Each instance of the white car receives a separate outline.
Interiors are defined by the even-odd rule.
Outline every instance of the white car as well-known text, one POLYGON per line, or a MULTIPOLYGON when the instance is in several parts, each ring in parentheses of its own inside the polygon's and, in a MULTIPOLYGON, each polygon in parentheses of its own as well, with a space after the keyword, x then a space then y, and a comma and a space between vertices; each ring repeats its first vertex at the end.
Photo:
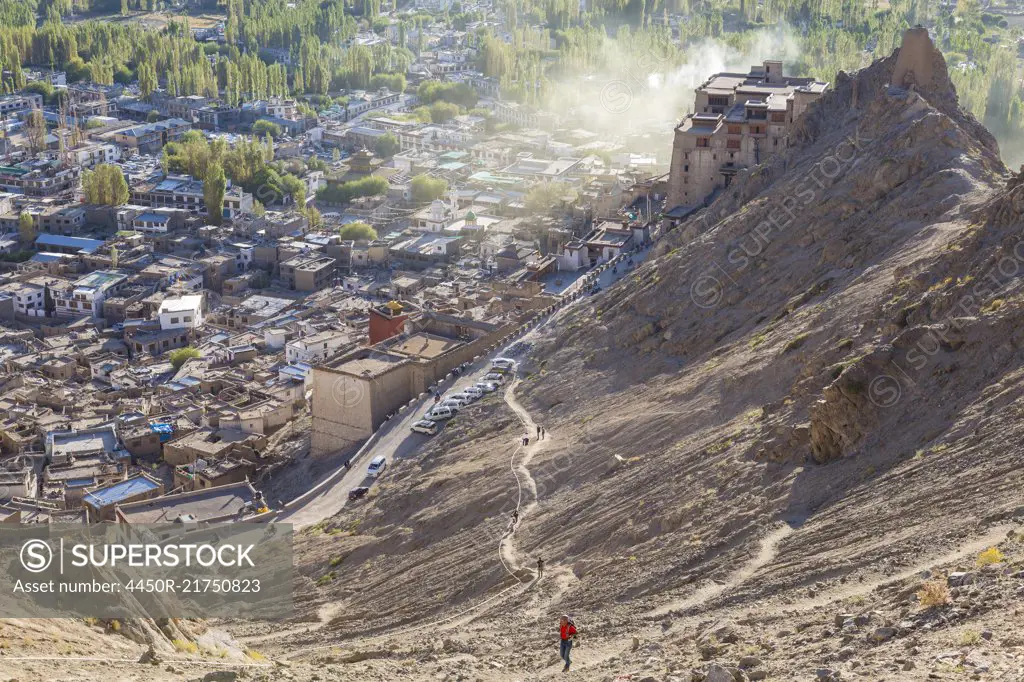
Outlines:
POLYGON ((449 409, 453 414, 456 413, 460 410, 466 405, 460 401, 447 399, 439 403, 438 407, 441 408, 449 409))
POLYGON ((438 432, 438 426, 435 422, 428 419, 421 419, 413 424, 411 427, 411 431, 432 436, 438 432))
POLYGON ((449 408, 438 405, 429 411, 424 416, 424 420, 428 420, 433 422, 446 420, 455 416, 455 412, 449 408))
POLYGON ((500 385, 504 383, 505 377, 501 374, 495 372, 491 372, 484 376, 483 379, 486 382, 491 382, 500 385))
POLYGON ((496 391, 499 387, 497 383, 481 381, 476 384, 475 383, 475 387, 485 393, 491 393, 496 391))
POLYGON ((458 393, 448 396, 448 400, 457 400, 465 404, 469 404, 475 401, 479 397, 464 390, 458 393))
POLYGON ((371 478, 378 478, 383 473, 387 465, 386 458, 383 456, 377 456, 370 462, 367 473, 371 478))
POLYGON ((505 372, 512 371, 515 367, 515 361, 508 358, 497 358, 491 361, 491 370, 497 372, 505 372))
POLYGON ((485 391, 483 389, 476 386, 472 386, 463 390, 463 393, 473 397, 473 399, 478 399, 484 396, 485 391))

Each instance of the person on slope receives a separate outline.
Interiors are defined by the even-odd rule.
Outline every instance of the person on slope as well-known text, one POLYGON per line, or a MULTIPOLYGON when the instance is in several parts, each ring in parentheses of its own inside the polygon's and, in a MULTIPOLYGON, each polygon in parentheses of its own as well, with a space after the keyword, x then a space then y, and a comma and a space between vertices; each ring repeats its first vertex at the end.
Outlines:
POLYGON ((571 662, 570 657, 571 651, 577 632, 576 628, 571 618, 567 614, 560 617, 560 656, 565 664, 562 672, 568 672, 570 668, 571 662))

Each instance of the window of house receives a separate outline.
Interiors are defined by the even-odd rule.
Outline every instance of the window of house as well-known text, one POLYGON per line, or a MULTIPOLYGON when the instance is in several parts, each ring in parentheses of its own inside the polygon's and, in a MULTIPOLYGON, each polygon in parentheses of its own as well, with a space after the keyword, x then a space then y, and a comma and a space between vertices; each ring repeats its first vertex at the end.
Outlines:
POLYGON ((179 318, 175 317, 173 317, 169 319, 171 324, 176 324, 179 322, 179 318))
POLYGON ((784 112, 773 112, 771 118, 772 122, 780 123, 784 123, 786 119, 785 116, 786 116, 784 112))
POLYGON ((742 134, 742 127, 739 125, 728 125, 728 134, 742 134))
POLYGON ((188 323, 192 321, 192 317, 190 316, 184 316, 183 318, 183 322, 188 323))
POLYGON ((727 142, 727 149, 740 149, 740 139, 728 139, 727 142))
POLYGON ((706 137, 701 137, 697 139, 696 147, 701 148, 706 148, 710 146, 710 139, 706 137))

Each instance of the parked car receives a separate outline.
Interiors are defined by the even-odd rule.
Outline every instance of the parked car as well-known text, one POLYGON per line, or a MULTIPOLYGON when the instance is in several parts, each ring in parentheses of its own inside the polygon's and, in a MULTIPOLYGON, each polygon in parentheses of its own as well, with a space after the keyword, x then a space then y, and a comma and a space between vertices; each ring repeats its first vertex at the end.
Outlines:
POLYGON ((590 290, 590 294, 594 295, 599 293, 603 290, 600 286, 595 286, 590 290))
POLYGON ((464 403, 456 400, 446 399, 441 402, 438 406, 438 408, 444 408, 450 410, 454 414, 456 413, 464 407, 464 403))
POLYGON ((429 411, 424 416, 424 420, 435 421, 443 421, 451 418, 455 416, 455 412, 449 408, 438 405, 429 411))
POLYGON ((464 390, 464 391, 447 396, 448 399, 453 400, 457 400, 467 405, 471 403, 476 400, 478 396, 471 394, 464 390))
POLYGON ((369 492, 370 488, 365 486, 361 486, 351 490, 348 496, 349 500, 357 500, 365 496, 369 492))
POLYGON ((485 393, 491 393, 496 391, 499 387, 498 383, 492 382, 482 381, 475 384, 475 387, 478 388, 485 393))
POLYGON ((485 392, 482 388, 476 386, 472 386, 463 390, 463 393, 472 396, 476 399, 482 398, 485 392))
POLYGON ((515 366, 515 361, 508 358, 497 358, 491 361, 491 371, 506 372, 514 370, 515 366))
POLYGON ((435 422, 428 419, 421 419, 414 423, 411 428, 411 431, 428 435, 435 435, 439 430, 438 426, 435 422))
POLYGON ((505 378, 501 373, 491 372, 484 376, 483 379, 486 382, 491 382, 500 385, 504 383, 505 378))
POLYGON ((385 456, 377 456, 370 463, 367 471, 368 475, 374 478, 377 478, 385 471, 387 464, 385 456))

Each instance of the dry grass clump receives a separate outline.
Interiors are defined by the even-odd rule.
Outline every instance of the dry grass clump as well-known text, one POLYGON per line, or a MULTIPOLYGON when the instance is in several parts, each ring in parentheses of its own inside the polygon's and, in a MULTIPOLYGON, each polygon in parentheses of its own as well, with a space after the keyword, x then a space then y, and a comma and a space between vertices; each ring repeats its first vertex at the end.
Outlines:
POLYGON ((925 582, 917 593, 919 602, 923 607, 927 608, 948 605, 951 601, 950 591, 946 581, 941 579, 925 582))

